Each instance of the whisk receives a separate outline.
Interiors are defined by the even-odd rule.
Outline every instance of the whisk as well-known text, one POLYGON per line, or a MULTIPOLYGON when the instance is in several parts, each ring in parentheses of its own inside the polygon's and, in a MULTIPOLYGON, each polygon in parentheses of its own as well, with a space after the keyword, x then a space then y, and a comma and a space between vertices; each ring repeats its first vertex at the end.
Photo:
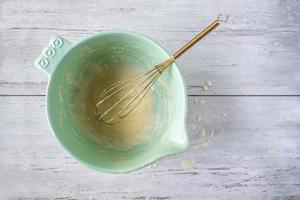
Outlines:
POLYGON ((123 118, 136 109, 138 106, 140 104, 155 82, 162 74, 173 62, 194 45, 212 31, 219 25, 228 21, 228 14, 220 14, 211 24, 181 48, 172 56, 168 59, 146 71, 133 75, 125 79, 116 82, 105 89, 100 93, 98 102, 95 105, 94 111, 98 120, 100 120, 108 124, 114 124, 118 122, 123 118))

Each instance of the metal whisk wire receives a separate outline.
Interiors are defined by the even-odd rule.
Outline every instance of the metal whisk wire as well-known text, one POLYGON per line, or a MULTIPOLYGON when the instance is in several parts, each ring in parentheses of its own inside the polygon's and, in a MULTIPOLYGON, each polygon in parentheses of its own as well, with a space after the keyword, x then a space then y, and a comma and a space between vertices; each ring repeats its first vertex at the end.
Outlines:
POLYGON ((132 100, 128 103, 112 118, 108 121, 110 122, 115 119, 116 116, 119 116, 120 119, 124 117, 135 109, 140 103, 144 98, 152 86, 155 82, 161 75, 162 73, 174 60, 172 57, 171 59, 167 61, 167 63, 159 65, 160 66, 156 68, 155 73, 151 74, 149 78, 148 78, 140 84, 140 86, 148 80, 150 80, 148 84, 144 87, 140 93, 136 94, 132 100), (139 97, 141 97, 134 107, 133 107, 124 114, 122 114, 123 111, 135 102, 138 98, 139 97), (143 96, 140 96, 141 95, 143 96))
POLYGON ((220 14, 209 26, 197 35, 185 45, 180 49, 171 57, 163 62, 155 66, 150 70, 133 75, 128 78, 118 81, 108 87, 101 92, 99 101, 95 105, 94 111, 97 116, 98 120, 104 121, 108 124, 114 124, 126 116, 137 108, 155 82, 168 67, 179 57, 186 51, 203 38, 210 32, 216 28, 220 23, 225 23, 228 19, 228 15, 224 14, 220 14), (112 101, 114 96, 118 96, 118 95, 122 94, 122 98, 119 98, 110 105, 108 109, 104 110, 103 109, 105 102, 109 102, 112 101))
POLYGON ((106 115, 118 106, 121 102, 125 102, 126 98, 131 97, 131 99, 120 109, 112 116, 104 121, 109 124, 113 124, 118 121, 114 119, 121 119, 134 110, 141 102, 148 92, 152 86, 162 73, 169 65, 173 63, 175 59, 172 56, 171 58, 149 70, 138 74, 117 82, 111 85, 103 91, 100 95, 100 99, 97 103, 95 107, 95 113, 97 114, 99 120, 103 120, 106 115), (130 88, 126 93, 108 109, 99 115, 99 108, 106 100, 110 100, 111 97, 121 91, 126 89, 126 87, 130 88), (138 91, 133 97, 129 96, 136 90, 138 91), (135 86, 131 88, 132 84, 135 86))

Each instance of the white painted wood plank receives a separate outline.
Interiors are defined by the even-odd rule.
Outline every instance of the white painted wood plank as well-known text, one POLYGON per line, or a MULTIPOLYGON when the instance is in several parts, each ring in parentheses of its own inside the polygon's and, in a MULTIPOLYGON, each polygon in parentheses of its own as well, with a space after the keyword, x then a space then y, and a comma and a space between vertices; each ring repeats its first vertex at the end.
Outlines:
POLYGON ((190 149, 182 154, 160 160, 155 167, 148 167, 128 174, 116 175, 105 174, 91 170, 81 165, 64 152, 50 132, 46 119, 45 108, 45 97, 26 96, 22 97, 5 97, 1 96, 0 104, 0 199, 138 199, 144 200, 149 199, 176 199, 180 200, 185 199, 193 200, 204 199, 247 199, 300 199, 300 146, 300 131, 300 97, 281 97, 276 99, 269 97, 209 97, 201 98, 207 102, 200 105, 194 105, 194 97, 189 97, 189 114, 187 122, 191 143, 208 140, 208 147, 196 150, 190 149), (191 157, 196 161, 195 168, 184 171, 180 165, 180 161, 191 157), (203 128, 207 131, 207 137, 200 137, 198 133, 203 128), (203 116, 200 124, 197 120, 198 115, 203 116), (210 136, 210 131, 214 129, 214 135, 210 136))
POLYGON ((89 0, 84 2, 67 0, 63 1, 55 1, 47 0, 42 2, 34 0, 24 2, 19 0, 0 1, 0 94, 45 94, 47 77, 33 67, 33 61, 52 36, 60 35, 73 42, 77 41, 96 32, 113 28, 132 30, 146 35, 154 39, 171 52, 173 52, 204 27, 220 12, 226 11, 232 16, 228 24, 223 25, 182 58, 178 62, 186 80, 189 94, 202 94, 198 87, 207 79, 214 80, 214 87, 205 94, 256 94, 291 95, 300 94, 300 62, 299 58, 300 52, 299 38, 300 32, 300 2, 295 0, 237 1, 206 0, 199 2, 194 0, 182 1, 156 1, 152 0, 140 1, 103 1, 89 0))

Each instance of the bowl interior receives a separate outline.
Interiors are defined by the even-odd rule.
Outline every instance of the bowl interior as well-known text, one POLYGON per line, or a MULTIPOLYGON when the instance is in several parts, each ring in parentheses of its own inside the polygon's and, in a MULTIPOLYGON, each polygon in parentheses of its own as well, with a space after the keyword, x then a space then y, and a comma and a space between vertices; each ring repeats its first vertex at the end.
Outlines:
POLYGON ((82 162, 93 168, 110 172, 126 172, 146 165, 162 156, 184 150, 187 145, 187 140, 184 126, 186 108, 185 91, 182 78, 175 64, 165 71, 149 92, 149 98, 145 100, 136 114, 136 118, 129 118, 125 124, 113 129, 98 124, 103 122, 96 121, 92 109, 99 92, 107 86, 124 77, 131 71, 143 71, 169 58, 168 54, 158 45, 149 39, 140 35, 126 32, 109 32, 102 33, 82 41, 74 46, 63 58, 52 74, 48 89, 47 102, 47 109, 50 123, 55 135, 68 152, 82 162))

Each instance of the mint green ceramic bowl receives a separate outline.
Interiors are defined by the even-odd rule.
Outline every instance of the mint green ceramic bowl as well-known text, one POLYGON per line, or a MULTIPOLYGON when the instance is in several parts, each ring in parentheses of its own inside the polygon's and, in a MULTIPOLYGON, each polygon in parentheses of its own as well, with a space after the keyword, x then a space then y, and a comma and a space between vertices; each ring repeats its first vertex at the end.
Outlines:
MULTIPOLYGON (((47 94, 47 110, 48 120, 53 133, 65 150, 80 162, 89 167, 97 170, 112 173, 123 173, 135 170, 145 166, 165 156, 175 154, 184 151, 188 146, 188 139, 185 127, 186 112, 187 106, 185 86, 181 75, 175 63, 160 78, 165 81, 168 93, 160 87, 155 88, 156 94, 154 100, 153 114, 159 119, 162 125, 159 128, 155 127, 151 127, 156 136, 152 138, 143 145, 138 145, 128 150, 123 151, 105 148, 97 143, 78 127, 78 123, 70 111, 70 103, 73 93, 80 88, 74 88, 70 83, 82 68, 84 62, 102 57, 111 56, 114 52, 113 44, 118 44, 118 46, 132 46, 140 50, 124 52, 124 56, 136 56, 140 58, 146 55, 151 55, 146 62, 149 64, 158 64, 171 56, 165 50, 152 40, 139 34, 125 31, 106 31, 92 36, 83 40, 76 44, 72 44, 68 41, 60 37, 53 38, 49 44, 35 61, 35 65, 49 75, 49 80, 47 94), (105 53, 93 54, 92 58, 88 52, 92 52, 100 48, 105 53)), ((87 80, 93 76, 93 74, 87 74, 87 80)))

